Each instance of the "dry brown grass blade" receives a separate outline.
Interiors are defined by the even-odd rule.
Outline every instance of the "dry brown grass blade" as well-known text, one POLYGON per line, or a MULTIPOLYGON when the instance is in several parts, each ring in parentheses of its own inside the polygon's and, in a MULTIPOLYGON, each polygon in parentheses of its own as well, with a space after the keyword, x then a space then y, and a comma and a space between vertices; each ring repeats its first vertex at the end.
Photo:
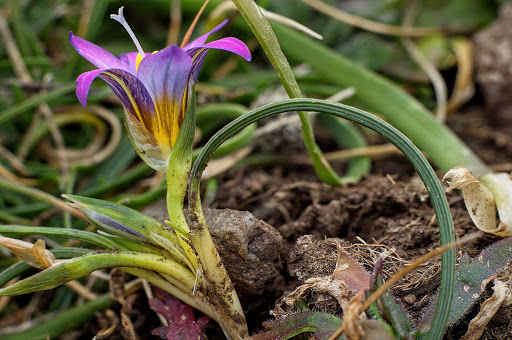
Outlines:
POLYGON ((79 21, 77 31, 77 36, 84 37, 86 37, 89 29, 90 21, 91 23, 92 14, 96 1, 97 0, 85 0, 81 6, 82 6, 82 10, 79 21))
POLYGON ((399 36, 419 37, 440 34, 441 32, 440 28, 426 27, 413 27, 397 26, 380 23, 348 13, 318 0, 300 0, 322 13, 352 26, 376 33, 388 35, 399 36))
POLYGON ((476 317, 471 320, 467 332, 460 340, 477 340, 481 338, 488 324, 505 301, 510 300, 512 296, 507 284, 497 279, 494 283, 494 292, 492 296, 482 303, 480 310, 476 317))
POLYGON ((182 19, 181 0, 171 0, 170 7, 170 17, 168 33, 167 38, 167 45, 173 45, 178 44, 179 36, 181 29, 182 23, 182 19))
POLYGON ((457 72, 454 87, 450 98, 447 104, 447 109, 448 113, 455 111, 470 99, 474 96, 475 87, 473 77, 474 60, 473 53, 473 46, 471 40, 467 38, 461 37, 452 41, 452 47, 457 60, 457 72))
MULTIPOLYGON (((425 57, 410 38, 403 38, 402 42, 407 52, 414 61, 416 62, 429 78, 434 89, 437 104, 436 117, 438 121, 443 122, 446 120, 447 110, 447 91, 446 84, 441 74, 434 64, 429 59, 425 57)), ((403 19, 403 23, 404 27, 411 27, 418 10, 418 1, 409 1, 406 12, 403 19)))
POLYGON ((202 180, 204 180, 213 177, 229 169, 236 163, 242 159, 249 154, 252 150, 250 146, 243 148, 232 153, 226 156, 216 159, 212 160, 208 163, 208 167, 203 171, 202 180))
POLYGON ((186 33, 184 38, 181 44, 181 48, 185 47, 188 43, 192 34, 193 31, 199 19, 210 0, 205 0, 202 6, 196 15, 191 25, 186 33))
POLYGON ((15 175, 8 170, 3 166, 0 163, 0 176, 5 178, 15 183, 21 184, 29 186, 35 186, 38 182, 37 180, 29 178, 22 178, 15 175))

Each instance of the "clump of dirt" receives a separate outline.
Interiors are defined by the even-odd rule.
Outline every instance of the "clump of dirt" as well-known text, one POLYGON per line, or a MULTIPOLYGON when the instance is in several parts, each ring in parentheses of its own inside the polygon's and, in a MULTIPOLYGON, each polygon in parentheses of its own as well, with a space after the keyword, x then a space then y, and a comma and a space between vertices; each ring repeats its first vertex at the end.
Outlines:
POLYGON ((238 293, 242 298, 246 298, 264 293, 278 276, 282 267, 280 256, 280 250, 282 238, 276 230, 266 223, 256 218, 249 212, 226 209, 221 210, 207 209, 205 213, 206 222, 218 251, 222 258, 238 293))

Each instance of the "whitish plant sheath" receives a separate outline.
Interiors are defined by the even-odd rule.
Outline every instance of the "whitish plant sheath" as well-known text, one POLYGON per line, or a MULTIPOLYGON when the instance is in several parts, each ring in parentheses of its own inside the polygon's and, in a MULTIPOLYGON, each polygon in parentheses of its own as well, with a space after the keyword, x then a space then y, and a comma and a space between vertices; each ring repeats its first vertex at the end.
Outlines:
POLYGON ((512 182, 509 175, 502 173, 493 173, 487 174, 478 179, 466 168, 462 166, 457 166, 446 173, 443 179, 451 179, 447 192, 456 189, 461 189, 467 209, 476 227, 485 232, 504 237, 507 236, 512 236, 512 182), (500 220, 499 226, 497 225, 496 214, 496 209, 498 209, 500 220))

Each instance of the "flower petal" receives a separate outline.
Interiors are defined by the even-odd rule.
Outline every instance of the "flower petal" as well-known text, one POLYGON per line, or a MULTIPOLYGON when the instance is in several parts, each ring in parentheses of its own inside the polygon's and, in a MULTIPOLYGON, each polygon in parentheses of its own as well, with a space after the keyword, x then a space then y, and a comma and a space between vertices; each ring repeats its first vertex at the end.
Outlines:
POLYGON ((126 69, 131 73, 135 75, 137 74, 136 66, 136 62, 137 56, 140 54, 137 52, 128 52, 130 53, 125 53, 120 55, 119 58, 125 65, 126 69))
POLYGON ((83 107, 87 107, 87 99, 91 84, 95 78, 106 70, 100 69, 96 69, 98 70, 94 70, 87 72, 83 73, 77 78, 76 83, 76 94, 79 101, 83 107))
MULTIPOLYGON (((119 58, 125 65, 127 71, 135 75, 137 75, 137 69, 136 65, 137 63, 136 61, 139 54, 138 52, 130 52, 119 55, 119 58)), ((151 55, 153 53, 145 53, 145 56, 151 55)))
POLYGON ((249 50, 245 43, 236 38, 232 37, 226 37, 206 44, 201 47, 206 48, 211 48, 223 50, 236 54, 248 61, 251 61, 252 58, 249 50))
POLYGON ((145 163, 155 170, 162 172, 167 172, 167 163, 171 150, 170 146, 159 144, 154 135, 147 130, 134 116, 125 110, 125 118, 128 135, 138 154, 145 163))
POLYGON ((200 47, 194 48, 187 50, 187 52, 193 59, 193 64, 192 73, 194 80, 198 80, 197 79, 199 72, 207 53, 211 49, 218 49, 223 50, 234 53, 242 57, 248 61, 250 61, 252 57, 250 52, 247 46, 243 42, 236 38, 231 37, 227 37, 219 40, 213 41, 204 45, 200 47))
POLYGON ((102 48, 88 41, 73 35, 73 34, 70 30, 69 35, 69 39, 72 45, 79 54, 97 67, 101 69, 117 68, 127 70, 124 63, 121 60, 102 48))
POLYGON ((221 24, 217 25, 214 29, 207 33, 197 38, 191 42, 186 45, 185 44, 184 50, 188 51, 189 49, 200 47, 205 43, 209 36, 215 33, 221 29, 226 25, 229 20, 225 19, 221 24))
POLYGON ((153 129, 155 137, 159 143, 173 146, 178 134, 185 110, 184 104, 186 91, 190 74, 192 67, 192 58, 183 50, 174 44, 155 54, 148 55, 141 61, 138 71, 138 77, 147 89, 153 100, 156 110, 156 119, 153 129))
POLYGON ((150 93, 143 83, 133 75, 123 70, 111 69, 101 73, 100 77, 107 82, 122 102, 125 110, 125 121, 128 133, 137 153, 149 166, 158 171, 165 171, 167 162, 171 149, 168 143, 163 143, 157 139, 159 128, 157 124, 157 112, 150 93))
POLYGON ((154 104, 150 94, 142 82, 129 72, 117 69, 110 69, 100 73, 100 78, 107 82, 112 89, 122 102, 125 109, 141 123, 150 132, 152 132, 152 127, 156 117, 156 112, 154 104))
POLYGON ((150 95, 141 82, 133 75, 125 70, 115 69, 98 69, 83 73, 76 79, 76 94, 81 104, 86 107, 87 103, 87 99, 90 87, 95 78, 99 76, 110 86, 122 102, 124 107, 132 114, 137 117, 144 124, 151 123, 156 116, 154 106, 150 95))

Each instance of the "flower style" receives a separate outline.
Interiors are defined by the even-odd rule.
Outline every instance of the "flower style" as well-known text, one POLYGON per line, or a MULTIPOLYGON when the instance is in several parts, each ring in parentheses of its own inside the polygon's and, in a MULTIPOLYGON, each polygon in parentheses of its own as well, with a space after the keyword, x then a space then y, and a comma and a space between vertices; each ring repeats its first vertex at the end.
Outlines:
POLYGON ((97 45, 69 33, 70 42, 78 53, 98 68, 81 74, 76 81, 76 95, 85 108, 90 87, 96 77, 103 79, 112 89, 122 102, 125 114, 125 122, 128 132, 137 152, 146 163, 156 170, 165 172, 168 158, 176 140, 186 109, 189 80, 197 81, 198 74, 209 49, 218 49, 235 53, 250 62, 252 56, 246 45, 236 38, 228 37, 205 43, 209 36, 222 28, 228 22, 226 20, 207 33, 189 43, 182 48, 174 44, 154 53, 145 53, 123 15, 123 7, 120 7, 118 15, 111 15, 111 18, 121 23, 137 46, 138 52, 125 53, 117 57, 97 45))

